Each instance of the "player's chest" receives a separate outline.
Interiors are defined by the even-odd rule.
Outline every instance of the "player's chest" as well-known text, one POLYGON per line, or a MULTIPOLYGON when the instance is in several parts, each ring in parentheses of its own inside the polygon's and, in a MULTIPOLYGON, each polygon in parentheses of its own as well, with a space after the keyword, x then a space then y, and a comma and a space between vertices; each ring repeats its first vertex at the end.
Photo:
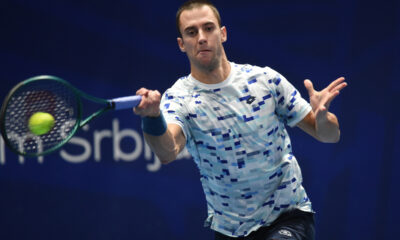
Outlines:
POLYGON ((209 130, 228 129, 240 128, 254 131, 268 124, 268 119, 274 116, 275 108, 275 102, 272 93, 267 89, 244 86, 235 87, 228 87, 220 89, 206 90, 199 91, 194 93, 187 105, 188 114, 186 119, 192 127, 198 128, 205 131, 209 130))

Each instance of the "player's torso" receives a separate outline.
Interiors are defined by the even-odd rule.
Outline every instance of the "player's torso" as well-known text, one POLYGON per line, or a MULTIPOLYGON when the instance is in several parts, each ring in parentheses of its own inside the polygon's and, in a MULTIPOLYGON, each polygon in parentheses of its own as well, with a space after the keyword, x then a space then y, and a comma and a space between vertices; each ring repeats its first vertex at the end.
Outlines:
POLYGON ((186 103, 188 114, 186 118, 193 140, 193 146, 197 153, 197 163, 205 173, 209 171, 214 172, 218 169, 222 171, 228 171, 239 178, 246 178, 250 176, 255 176, 259 174, 245 174, 249 171, 262 172, 274 169, 281 163, 282 157, 285 153, 286 131, 283 124, 279 121, 275 113, 275 103, 274 93, 268 86, 268 77, 261 71, 248 72, 244 71, 236 74, 231 80, 230 84, 221 88, 207 89, 199 88, 194 90, 186 103))

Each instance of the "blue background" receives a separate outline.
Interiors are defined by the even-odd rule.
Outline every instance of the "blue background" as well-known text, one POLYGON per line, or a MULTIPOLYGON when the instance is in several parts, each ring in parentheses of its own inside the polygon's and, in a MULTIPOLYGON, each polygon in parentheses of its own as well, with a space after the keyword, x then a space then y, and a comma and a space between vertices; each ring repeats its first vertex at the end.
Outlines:
MULTIPOLYGON (((400 75, 400 10, 399 1, 346 0, 264 1, 249 0, 245 1, 215 1, 228 32, 228 41, 225 46, 229 61, 273 67, 291 81, 307 100, 308 96, 303 84, 305 78, 311 79, 319 90, 338 77, 345 76, 349 85, 333 103, 331 109, 339 117, 343 139, 337 144, 325 144, 317 142, 297 128, 289 129, 295 154, 303 170, 304 184, 317 214, 317 239, 392 239, 400 235, 398 198, 400 139, 399 109, 400 75)), ((60 152, 41 158, 22 159, 9 151, 0 139, 0 239, 212 239, 212 231, 202 227, 206 214, 206 205, 195 164, 186 156, 169 165, 161 165, 143 144, 139 118, 128 110, 109 114, 90 123, 88 128, 80 130, 74 141, 65 145, 64 153, 83 157, 68 161, 60 152), (101 133, 108 135, 96 146, 94 138, 101 133), (126 161, 114 153, 118 150, 131 156, 126 161), (115 136, 123 136, 123 132, 127 134, 114 146, 115 136)), ((132 95, 142 86, 163 92, 178 78, 189 73, 189 65, 185 55, 180 52, 176 43, 175 12, 182 1, 70 0, 49 1, 2 0, 0 10, 0 96, 3 100, 8 91, 19 81, 39 74, 52 74, 63 78, 87 93, 104 98, 132 95)), ((85 109, 88 113, 97 109, 88 102, 85 109)))

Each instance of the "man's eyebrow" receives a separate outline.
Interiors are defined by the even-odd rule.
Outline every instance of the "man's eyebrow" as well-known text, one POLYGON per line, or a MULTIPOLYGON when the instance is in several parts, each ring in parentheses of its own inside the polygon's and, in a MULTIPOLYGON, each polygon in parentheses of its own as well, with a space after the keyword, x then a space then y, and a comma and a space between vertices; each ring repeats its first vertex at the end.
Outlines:
POLYGON ((185 32, 196 29, 196 27, 194 26, 189 26, 185 28, 184 31, 185 32))
MULTIPOLYGON (((193 30, 197 28, 196 26, 189 26, 185 28, 184 31, 185 32, 190 31, 188 30, 193 30)), ((203 24, 201 25, 203 26, 215 25, 214 26, 217 24, 213 23, 215 22, 209 21, 203 24)))
POLYGON ((217 25, 213 22, 206 22, 206 23, 202 25, 204 26, 213 25, 217 25))

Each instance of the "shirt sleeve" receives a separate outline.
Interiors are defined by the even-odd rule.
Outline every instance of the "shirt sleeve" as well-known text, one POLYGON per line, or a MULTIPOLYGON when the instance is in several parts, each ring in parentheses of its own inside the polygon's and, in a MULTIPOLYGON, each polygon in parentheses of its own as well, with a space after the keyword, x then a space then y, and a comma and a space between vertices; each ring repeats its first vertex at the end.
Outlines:
POLYGON ((185 136, 187 142, 189 135, 189 131, 186 123, 186 119, 187 113, 186 108, 184 105, 185 96, 180 95, 179 92, 176 92, 170 89, 168 89, 163 95, 161 100, 160 107, 164 117, 167 123, 171 123, 176 124, 180 126, 185 136))
POLYGON ((283 76, 274 70, 267 67, 266 70, 268 74, 269 78, 268 82, 272 90, 274 96, 276 109, 275 111, 280 120, 289 126, 293 127, 305 117, 312 109, 309 103, 304 99, 301 96, 297 89, 283 76))

